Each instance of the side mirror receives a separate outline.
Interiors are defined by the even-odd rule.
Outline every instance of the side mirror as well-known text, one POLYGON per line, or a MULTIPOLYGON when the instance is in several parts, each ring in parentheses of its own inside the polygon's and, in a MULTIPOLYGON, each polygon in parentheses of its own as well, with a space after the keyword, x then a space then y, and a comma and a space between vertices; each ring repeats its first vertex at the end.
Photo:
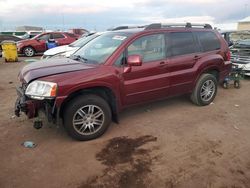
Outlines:
POLYGON ((129 57, 128 55, 127 62, 128 66, 141 66, 142 64, 142 57, 139 55, 130 55, 129 57))

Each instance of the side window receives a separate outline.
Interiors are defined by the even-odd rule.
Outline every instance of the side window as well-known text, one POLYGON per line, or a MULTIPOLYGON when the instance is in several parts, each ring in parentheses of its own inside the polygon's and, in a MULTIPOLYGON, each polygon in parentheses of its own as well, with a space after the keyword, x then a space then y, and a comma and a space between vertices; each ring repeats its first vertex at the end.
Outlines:
POLYGON ((220 49, 220 42, 215 33, 208 31, 206 32, 195 32, 195 33, 199 40, 202 48, 203 53, 204 52, 211 51, 220 49))
POLYGON ((180 55, 191 54, 197 52, 197 46, 194 40, 193 35, 191 32, 178 32, 174 33, 170 33, 169 38, 170 36, 171 45, 170 50, 171 48, 171 55, 174 56, 180 55))
POLYGON ((39 37, 37 38, 40 40, 48 40, 50 38, 50 34, 46 34, 42 35, 39 37))
POLYGON ((165 49, 165 43, 164 34, 155 34, 153 35, 145 36, 138 39, 128 46, 127 51, 128 55, 141 55, 142 57, 143 62, 147 62, 151 61, 158 60, 166 58, 165 49))
POLYGON ((59 33, 53 33, 52 35, 54 40, 55 39, 65 38, 64 35, 63 35, 59 33))
POLYGON ((114 64, 114 65, 119 67, 123 65, 125 63, 125 59, 124 52, 122 53, 121 54, 117 59, 114 64))

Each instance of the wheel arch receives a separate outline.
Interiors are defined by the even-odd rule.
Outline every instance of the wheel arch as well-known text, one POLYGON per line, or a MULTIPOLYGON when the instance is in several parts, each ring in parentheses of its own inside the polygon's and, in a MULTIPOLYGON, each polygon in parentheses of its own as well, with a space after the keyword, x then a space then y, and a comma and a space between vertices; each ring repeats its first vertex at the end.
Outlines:
POLYGON ((223 57, 219 54, 215 54, 211 55, 208 55, 201 59, 197 65, 197 70, 196 75, 197 75, 195 79, 193 85, 194 83, 194 87, 201 76, 203 74, 207 74, 205 73, 211 74, 215 76, 217 81, 219 82, 220 78, 220 72, 223 65, 224 67, 224 61, 223 57))
POLYGON ((59 116, 61 117, 63 116, 63 112, 65 108, 70 102, 71 100, 80 95, 94 94, 98 96, 103 98, 109 105, 111 109, 112 115, 112 120, 117 123, 118 123, 118 113, 117 98, 115 94, 110 88, 103 86, 95 86, 97 87, 86 88, 75 91, 68 96, 63 102, 60 107, 59 116))
POLYGON ((219 79, 219 69, 216 67, 212 67, 214 68, 211 68, 207 70, 204 72, 203 73, 203 74, 206 73, 214 75, 218 83, 219 79))
POLYGON ((203 68, 200 72, 199 70, 199 74, 197 74, 197 76, 193 84, 193 87, 195 87, 195 85, 196 85, 198 81, 201 76, 201 75, 206 74, 210 74, 214 75, 217 81, 218 82, 219 82, 220 74, 220 70, 218 66, 210 66, 203 68))

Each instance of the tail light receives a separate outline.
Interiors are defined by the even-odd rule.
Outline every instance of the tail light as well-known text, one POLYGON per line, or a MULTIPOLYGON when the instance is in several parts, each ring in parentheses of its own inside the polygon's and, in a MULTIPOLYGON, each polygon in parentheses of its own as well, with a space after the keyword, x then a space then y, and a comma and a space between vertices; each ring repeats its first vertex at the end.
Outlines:
POLYGON ((228 50, 225 54, 225 61, 230 61, 231 55, 230 50, 228 50))

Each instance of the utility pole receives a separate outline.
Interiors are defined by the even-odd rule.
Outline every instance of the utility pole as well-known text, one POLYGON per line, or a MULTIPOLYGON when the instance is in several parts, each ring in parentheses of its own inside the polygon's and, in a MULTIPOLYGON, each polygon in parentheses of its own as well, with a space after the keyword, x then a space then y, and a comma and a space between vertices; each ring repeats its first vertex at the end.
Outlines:
POLYGON ((3 22, 1 18, 0 19, 0 31, 3 31, 3 22))
POLYGON ((245 17, 249 16, 247 14, 248 10, 247 12, 248 8, 248 4, 247 3, 243 6, 245 6, 244 17, 245 17))
POLYGON ((64 14, 63 12, 62 14, 62 31, 66 30, 65 29, 64 14))

